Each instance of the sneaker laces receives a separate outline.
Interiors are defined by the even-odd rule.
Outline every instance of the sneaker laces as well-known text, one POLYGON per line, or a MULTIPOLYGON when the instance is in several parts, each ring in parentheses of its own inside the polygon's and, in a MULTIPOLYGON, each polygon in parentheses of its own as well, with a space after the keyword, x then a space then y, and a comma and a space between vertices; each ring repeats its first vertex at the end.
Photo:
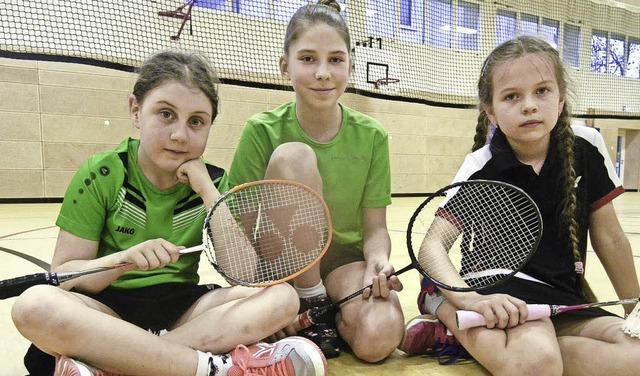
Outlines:
POLYGON ((471 356, 462 345, 458 344, 448 343, 443 346, 439 353, 435 355, 440 365, 450 365, 455 363, 460 359, 467 359, 471 358, 471 356))
POLYGON ((248 361, 246 361, 252 357, 250 350, 245 345, 238 345, 235 352, 239 355, 237 359, 234 359, 234 365, 238 367, 242 372, 242 374, 238 374, 229 369, 228 376, 233 376, 237 374, 239 376, 289 376, 286 367, 285 362, 286 358, 284 358, 280 361, 275 361, 267 366, 256 368, 249 368, 247 365, 248 361))
POLYGON ((462 345, 458 342, 456 338, 447 334, 445 337, 441 337, 437 339, 433 346, 433 351, 431 356, 437 358, 440 365, 448 365, 453 364, 459 360, 460 358, 467 359, 471 358, 471 356, 462 345))

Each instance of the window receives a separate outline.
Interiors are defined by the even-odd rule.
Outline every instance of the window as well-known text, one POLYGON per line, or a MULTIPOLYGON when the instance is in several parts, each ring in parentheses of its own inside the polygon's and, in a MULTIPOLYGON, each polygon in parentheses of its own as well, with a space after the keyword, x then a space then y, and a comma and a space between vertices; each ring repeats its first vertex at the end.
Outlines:
POLYGON ((627 53, 626 42, 626 38, 624 35, 614 34, 609 35, 608 31, 594 30, 592 35, 591 44, 591 71, 599 73, 608 73, 617 76, 623 76, 627 64, 625 60, 625 54, 627 53))
MULTIPOLYGON (((231 0, 231 12, 239 14, 263 18, 273 18, 282 22, 288 22, 297 9, 304 5, 308 4, 308 0, 280 0, 276 1, 268 0, 231 0)), ((223 11, 227 11, 227 4, 230 0, 199 0, 194 4, 198 6, 223 11)))
POLYGON ((516 16, 516 12, 499 9, 496 16, 496 45, 498 46, 512 38, 516 36, 516 27, 517 23, 516 16))
POLYGON ((629 38, 627 58, 627 67, 625 73, 625 77, 636 78, 640 78, 640 39, 629 38))
POLYGON ((410 0, 401 0, 400 3, 400 25, 410 27, 412 26, 412 1, 410 0))
POLYGON ((457 26, 456 30, 458 35, 457 40, 457 47, 460 49, 474 51, 479 51, 480 23, 480 9, 478 4, 470 3, 464 1, 460 1, 458 9, 458 13, 457 26))
POLYGON ((607 32, 603 31, 598 31, 594 30, 591 40, 591 71, 599 73, 606 73, 607 51, 607 32))
POLYGON ((382 36, 399 40, 409 43, 418 44, 424 44, 424 1, 408 0, 391 1, 385 0, 367 0, 366 17, 367 32, 368 36, 382 36))
POLYGON ((563 59, 565 63, 571 66, 579 67, 580 57, 580 28, 574 25, 565 23, 564 25, 563 44, 563 59))
POLYGON ((291 0, 283 1, 279 0, 271 2, 273 7, 274 19, 278 21, 287 23, 293 15, 297 10, 299 8, 309 3, 305 0, 291 0))
POLYGON ((429 0, 429 45, 438 47, 451 48, 452 39, 451 36, 452 14, 453 12, 451 0, 429 0))
POLYGON ((518 13, 502 9, 499 9, 496 15, 496 45, 499 45, 518 35, 528 35, 539 36, 549 43, 553 48, 558 49, 558 42, 559 38, 560 24, 558 20, 543 18, 540 24, 540 16, 525 13, 521 13, 518 20, 518 13))
POLYGON ((542 24, 541 33, 541 37, 550 44, 556 49, 558 49, 559 32, 560 28, 559 25, 559 21, 551 19, 544 18, 542 24))
POLYGON ((455 8, 453 0, 429 0, 429 44, 436 47, 453 48, 454 34, 455 33, 456 48, 465 50, 478 51, 480 47, 480 5, 460 0, 455 8), (457 8, 457 15, 454 13, 457 8))
POLYGON ((613 75, 618 76, 623 76, 625 67, 626 39, 625 35, 612 35, 609 41, 609 51, 607 63, 608 63, 608 72, 613 75))
POLYGON ((520 28, 521 34, 526 35, 531 35, 538 36, 538 29, 539 17, 537 16, 523 13, 522 15, 521 13, 520 28))
POLYGON ((195 6, 198 6, 222 11, 226 10, 226 4, 227 0, 199 0, 201 1, 196 1, 195 6))
POLYGON ((270 18, 270 0, 232 0, 232 9, 233 13, 241 14, 251 16, 263 18, 270 18))
POLYGON ((395 38, 395 2, 384 0, 368 0, 367 3, 366 13, 367 19, 367 34, 374 36, 383 36, 391 38, 395 38))

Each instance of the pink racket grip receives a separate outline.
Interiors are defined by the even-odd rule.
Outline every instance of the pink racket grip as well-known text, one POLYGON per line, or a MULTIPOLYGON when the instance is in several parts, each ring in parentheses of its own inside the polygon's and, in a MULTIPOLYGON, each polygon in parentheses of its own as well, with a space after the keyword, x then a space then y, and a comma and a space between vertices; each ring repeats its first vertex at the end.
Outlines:
MULTIPOLYGON (((456 313, 456 321, 458 329, 463 330, 475 327, 486 326, 486 320, 482 315, 474 311, 458 310, 456 313)), ((551 316, 551 306, 544 304, 531 304, 527 305, 529 313, 527 321, 538 320, 538 319, 551 316)))

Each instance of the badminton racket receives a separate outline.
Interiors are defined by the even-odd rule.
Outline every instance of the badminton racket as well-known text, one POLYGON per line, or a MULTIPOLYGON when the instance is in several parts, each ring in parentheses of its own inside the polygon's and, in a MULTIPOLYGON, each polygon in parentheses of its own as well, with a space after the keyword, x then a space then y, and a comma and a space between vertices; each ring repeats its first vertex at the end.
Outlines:
MULTIPOLYGON (((289 181, 275 180, 263 180, 236 186, 220 196, 207 212, 202 231, 203 244, 182 250, 181 254, 204 251, 210 264, 231 283, 256 287, 263 287, 287 281, 303 273, 319 261, 330 243, 332 231, 329 210, 321 196, 305 185, 289 181)), ((114 265, 67 273, 39 273, 0 281, 0 300, 19 295, 31 286, 42 284, 57 285, 74 278, 126 266, 127 262, 114 265)))
MULTIPOLYGON (((584 309, 617 305, 636 304, 639 302, 639 298, 630 298, 621 300, 613 301, 590 303, 575 305, 558 305, 536 304, 527 304, 529 314, 526 321, 537 320, 546 317, 554 316, 562 313, 584 309)), ((457 310, 456 317, 457 327, 462 330, 475 327, 486 326, 486 321, 483 315, 475 311, 457 310)))
MULTIPOLYGON (((487 180, 467 180, 449 185, 432 194, 418 206, 410 219, 406 233, 407 247, 411 263, 393 274, 398 275, 415 268, 424 276, 441 288, 452 291, 478 291, 495 285, 513 276, 526 264, 537 248, 542 234, 542 219, 537 205, 522 189, 506 183, 487 180)), ((339 309, 340 305, 364 292, 365 288, 327 306, 313 308, 300 314, 294 324, 295 329, 303 329, 315 323, 325 313, 339 309)))

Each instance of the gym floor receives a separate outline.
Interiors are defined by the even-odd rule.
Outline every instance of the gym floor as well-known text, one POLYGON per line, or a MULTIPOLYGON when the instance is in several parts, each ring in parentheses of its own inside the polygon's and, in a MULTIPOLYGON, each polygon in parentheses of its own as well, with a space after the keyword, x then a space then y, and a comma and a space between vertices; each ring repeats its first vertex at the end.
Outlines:
MULTIPOLYGON (((0 280, 43 271, 50 263, 58 231, 55 222, 61 204, 42 203, 38 204, 0 204, 0 280)), ((437 359, 422 357, 408 357, 397 349, 387 360, 376 364, 369 364, 358 360, 348 353, 344 353, 338 358, 329 360, 330 375, 340 376, 361 375, 385 375, 408 376, 429 374, 434 376, 457 375, 488 375, 486 371, 474 361, 463 361, 447 366, 439 365, 437 359)), ((16 330, 10 318, 10 311, 15 298, 0 300, 0 331, 2 338, 0 357, 0 376, 19 376, 27 374, 21 360, 29 344, 16 330)), ((406 252, 405 235, 407 223, 413 211, 423 199, 419 197, 395 197, 388 211, 388 225, 393 243, 392 262, 397 270, 410 262, 406 252)), ((636 269, 640 275, 640 192, 628 192, 613 201, 622 225, 632 245, 636 269)), ((616 295, 597 257, 590 251, 587 277, 600 300, 616 300, 616 295)), ((419 288, 419 274, 415 271, 408 271, 401 278, 405 288, 399 294, 407 321, 418 314, 415 301, 419 288)), ((201 273, 203 282, 225 283, 209 265, 203 255, 201 273)), ((621 307, 610 307, 611 311, 621 314, 621 307)))

